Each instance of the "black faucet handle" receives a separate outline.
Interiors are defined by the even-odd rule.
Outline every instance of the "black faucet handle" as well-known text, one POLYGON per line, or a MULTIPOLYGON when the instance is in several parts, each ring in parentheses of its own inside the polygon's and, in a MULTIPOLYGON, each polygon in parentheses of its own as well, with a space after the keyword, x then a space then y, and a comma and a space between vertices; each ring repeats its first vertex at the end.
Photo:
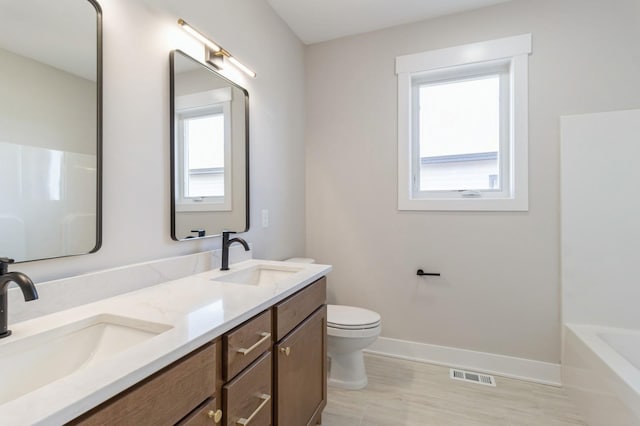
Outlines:
POLYGON ((8 273, 8 265, 12 264, 16 261, 15 260, 10 258, 4 257, 0 257, 0 274, 4 275, 4 274, 8 273))
POLYGON ((205 237, 205 233, 206 233, 205 229, 194 229, 190 231, 193 233, 197 233, 197 237, 205 237))

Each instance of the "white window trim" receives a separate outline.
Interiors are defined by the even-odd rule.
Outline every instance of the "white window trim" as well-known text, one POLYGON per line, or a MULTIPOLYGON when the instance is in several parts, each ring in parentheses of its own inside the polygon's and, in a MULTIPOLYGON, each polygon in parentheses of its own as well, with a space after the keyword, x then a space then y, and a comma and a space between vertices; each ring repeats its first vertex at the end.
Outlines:
POLYGON ((231 140, 231 109, 232 93, 229 87, 176 97, 176 103, 178 154, 176 157, 178 174, 176 172, 176 212, 221 211, 232 211, 232 189, 231 164, 232 153, 231 140), (183 120, 186 115, 190 117, 221 109, 224 117, 224 186, 225 196, 197 197, 184 197, 185 176, 189 173, 186 169, 186 160, 185 156, 183 120))
POLYGON ((398 210, 475 211, 528 211, 528 56, 531 52, 531 34, 522 35, 397 57, 396 62, 396 73, 398 78, 398 210), (412 198, 412 104, 412 76, 418 73, 431 72, 442 69, 506 59, 510 60, 511 96, 510 154, 511 173, 508 179, 510 185, 508 197, 502 198, 485 198, 429 199, 412 198))

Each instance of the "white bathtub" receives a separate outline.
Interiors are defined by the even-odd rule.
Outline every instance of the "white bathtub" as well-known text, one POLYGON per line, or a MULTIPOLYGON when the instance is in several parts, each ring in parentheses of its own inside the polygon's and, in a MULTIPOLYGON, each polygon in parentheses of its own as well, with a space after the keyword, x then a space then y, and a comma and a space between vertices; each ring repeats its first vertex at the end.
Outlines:
POLYGON ((640 331, 625 329, 596 326, 566 324, 564 332, 562 363, 562 375, 563 385, 567 390, 570 397, 580 409, 590 426, 627 426, 640 425, 640 331))

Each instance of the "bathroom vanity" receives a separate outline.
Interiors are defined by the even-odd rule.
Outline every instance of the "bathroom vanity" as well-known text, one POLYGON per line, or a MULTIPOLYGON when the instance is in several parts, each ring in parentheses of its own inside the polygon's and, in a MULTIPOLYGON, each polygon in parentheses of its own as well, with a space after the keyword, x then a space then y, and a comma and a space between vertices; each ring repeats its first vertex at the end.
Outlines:
MULTIPOLYGON (((15 341, 0 344, 0 357, 21 345, 49 334, 42 342, 52 349, 64 330, 87 329, 99 324, 123 328, 136 328, 150 335, 126 348, 97 360, 92 360, 49 383, 42 383, 27 393, 0 402, 0 424, 161 424, 288 425, 295 426, 318 423, 326 401, 326 275, 332 268, 325 265, 249 260, 232 265, 229 272, 209 271, 13 325, 15 341), (92 325, 73 328, 80 321, 92 325)), ((136 338, 127 334, 118 341, 136 338)), ((74 353, 74 347, 66 347, 67 353, 74 353)), ((108 340, 107 332, 101 338, 108 340)))

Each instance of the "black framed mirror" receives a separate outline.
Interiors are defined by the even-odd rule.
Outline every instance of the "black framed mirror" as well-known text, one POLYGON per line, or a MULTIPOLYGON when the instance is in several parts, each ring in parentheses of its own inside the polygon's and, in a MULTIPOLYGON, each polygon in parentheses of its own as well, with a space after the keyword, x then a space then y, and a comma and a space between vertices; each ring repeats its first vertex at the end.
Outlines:
POLYGON ((102 37, 101 8, 95 0, 0 0, 0 181, 2 185, 0 196, 0 256, 12 258, 20 262, 92 253, 101 247, 102 97, 102 37))
POLYGON ((179 241, 220 235, 224 230, 246 232, 249 228, 249 96, 246 90, 180 50, 175 50, 170 53, 171 193, 171 235, 173 239, 179 241))

